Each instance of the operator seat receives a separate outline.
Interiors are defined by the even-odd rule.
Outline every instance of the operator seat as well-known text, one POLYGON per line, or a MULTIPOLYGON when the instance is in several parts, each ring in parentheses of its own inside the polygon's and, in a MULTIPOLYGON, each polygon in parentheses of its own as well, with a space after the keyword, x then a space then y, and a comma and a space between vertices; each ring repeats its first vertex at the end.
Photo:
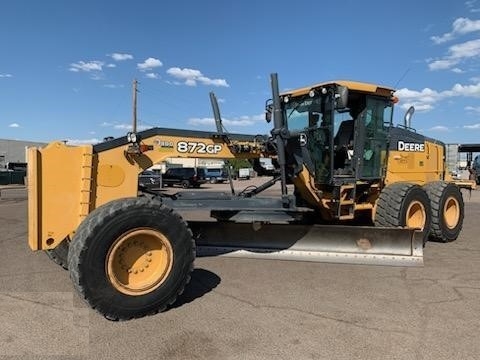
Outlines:
POLYGON ((354 120, 351 119, 349 120, 342 121, 337 132, 337 133, 334 138, 334 143, 337 147, 348 146, 353 142, 354 126, 354 120))
POLYGON ((354 120, 351 119, 342 121, 336 134, 334 138, 334 169, 344 169, 349 163, 350 157, 348 151, 352 149, 353 144, 354 126, 354 120))

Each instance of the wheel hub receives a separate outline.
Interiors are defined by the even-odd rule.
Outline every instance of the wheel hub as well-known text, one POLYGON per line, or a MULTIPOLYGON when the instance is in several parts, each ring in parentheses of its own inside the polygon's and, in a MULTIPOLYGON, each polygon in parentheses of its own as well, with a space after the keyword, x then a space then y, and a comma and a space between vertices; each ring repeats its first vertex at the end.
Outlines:
POLYGON ((458 202, 456 198, 452 197, 449 197, 445 202, 443 214, 444 214, 444 219, 446 226, 450 229, 454 229, 457 225, 459 221, 460 217, 460 207, 458 202))
POLYGON ((108 278, 114 287, 119 291, 126 294, 135 296, 147 294, 155 289, 163 283, 168 276, 171 270, 173 262, 173 250, 169 241, 163 234, 155 230, 148 228, 141 228, 122 234, 112 245, 107 255, 106 262, 106 270, 108 278))
POLYGON ((418 201, 413 201, 409 206, 407 210, 406 217, 406 226, 413 228, 417 228, 423 230, 426 220, 426 213, 424 205, 418 201))

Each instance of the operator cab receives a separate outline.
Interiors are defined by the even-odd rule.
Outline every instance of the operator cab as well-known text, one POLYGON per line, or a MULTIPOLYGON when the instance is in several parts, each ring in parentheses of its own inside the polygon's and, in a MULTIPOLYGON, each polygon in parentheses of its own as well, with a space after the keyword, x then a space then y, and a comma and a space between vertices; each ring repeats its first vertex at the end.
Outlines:
POLYGON ((379 179, 383 177, 387 156, 388 129, 391 125, 393 112, 392 89, 385 88, 370 84, 342 81, 337 81, 300 89, 281 94, 283 113, 290 136, 289 144, 291 153, 295 154, 289 163, 296 163, 296 173, 304 165, 313 177, 316 185, 332 185, 360 180, 379 179))

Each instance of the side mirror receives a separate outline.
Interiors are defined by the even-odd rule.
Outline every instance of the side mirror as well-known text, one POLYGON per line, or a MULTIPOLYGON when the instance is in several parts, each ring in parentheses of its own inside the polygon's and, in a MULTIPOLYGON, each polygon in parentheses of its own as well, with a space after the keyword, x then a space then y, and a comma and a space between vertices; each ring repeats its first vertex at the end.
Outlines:
POLYGON ((405 128, 410 128, 411 126, 411 119, 415 111, 415 110, 414 106, 410 106, 410 107, 405 114, 404 119, 404 124, 405 128))
POLYGON ((268 99, 265 106, 265 119, 267 123, 270 123, 272 119, 273 105, 272 99, 268 99))
POLYGON ((342 86, 338 85, 336 91, 335 95, 336 99, 336 109, 343 109, 347 107, 348 105, 348 89, 346 86, 342 86))

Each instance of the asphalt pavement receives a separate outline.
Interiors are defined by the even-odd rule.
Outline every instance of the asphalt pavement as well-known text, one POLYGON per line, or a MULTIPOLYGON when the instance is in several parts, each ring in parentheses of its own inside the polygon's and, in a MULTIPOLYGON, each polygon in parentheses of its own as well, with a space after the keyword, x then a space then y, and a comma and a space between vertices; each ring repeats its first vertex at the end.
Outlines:
MULTIPOLYGON (((466 214, 463 232, 457 241, 448 244, 428 243, 424 251, 425 265, 420 268, 390 267, 222 258, 197 258, 191 282, 176 304, 166 312, 136 320, 121 322, 108 321, 86 305, 75 293, 68 274, 41 252, 31 252, 27 244, 27 205, 24 192, 18 189, 15 195, 2 193, 0 200, 0 336, 0 359, 436 359, 480 359, 480 246, 479 241, 480 191, 464 192, 466 214)), ((202 191, 216 191, 227 186, 207 184, 202 191)))

